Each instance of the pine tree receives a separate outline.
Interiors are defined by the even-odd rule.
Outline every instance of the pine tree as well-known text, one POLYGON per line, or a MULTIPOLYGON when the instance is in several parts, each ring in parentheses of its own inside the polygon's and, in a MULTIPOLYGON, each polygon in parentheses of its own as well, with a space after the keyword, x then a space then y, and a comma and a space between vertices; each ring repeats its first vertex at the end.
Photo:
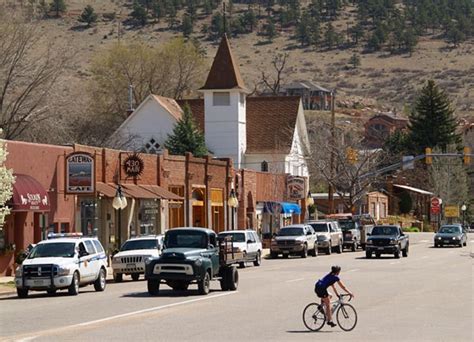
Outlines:
POLYGON ((454 110, 448 97, 444 91, 440 90, 433 80, 429 80, 422 90, 416 101, 414 110, 410 115, 408 145, 412 147, 415 153, 423 153, 425 148, 429 147, 432 148, 438 147, 444 150, 451 144, 460 145, 461 141, 460 135, 456 133, 457 124, 454 114, 454 110))
POLYGON ((80 22, 87 23, 87 26, 90 27, 92 23, 94 23, 96 22, 98 17, 96 13, 95 12, 93 7, 89 5, 87 5, 84 9, 79 19, 80 22))
POLYGON ((336 44, 337 34, 331 22, 328 25, 324 36, 325 42, 328 48, 330 49, 334 46, 335 42, 336 44))
POLYGON ((66 5, 64 0, 53 0, 51 4, 50 5, 50 10, 55 12, 57 18, 58 17, 60 16, 60 13, 64 13, 66 10, 66 5))
POLYGON ((265 29, 265 34, 268 39, 268 41, 273 42, 273 40, 276 36, 277 34, 274 22, 273 21, 271 18, 269 18, 265 29))
POLYGON ((192 34, 193 30, 193 23, 191 18, 190 15, 186 14, 183 15, 182 26, 182 30, 183 34, 185 37, 189 37, 192 34))
POLYGON ((178 155, 183 155, 187 152, 191 152, 195 156, 202 157, 208 154, 208 150, 205 144, 205 139, 203 134, 197 126, 192 115, 191 110, 188 104, 186 104, 183 109, 183 117, 176 123, 172 133, 168 137, 167 141, 165 142, 165 146, 171 154, 178 155))
POLYGON ((352 68, 355 69, 361 64, 361 60, 359 55, 355 53, 353 53, 353 54, 349 60, 349 64, 352 65, 352 68))
POLYGON ((147 21, 147 12, 145 8, 142 5, 135 1, 133 5, 133 10, 130 14, 130 16, 136 20, 139 24, 143 26, 146 25, 147 21))

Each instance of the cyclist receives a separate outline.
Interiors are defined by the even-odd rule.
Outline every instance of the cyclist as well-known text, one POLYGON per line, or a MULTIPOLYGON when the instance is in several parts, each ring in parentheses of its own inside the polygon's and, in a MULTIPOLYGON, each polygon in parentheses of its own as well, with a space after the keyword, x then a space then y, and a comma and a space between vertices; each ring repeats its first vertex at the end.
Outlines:
POLYGON ((339 275, 341 270, 340 266, 331 266, 331 272, 326 275, 321 279, 318 280, 315 285, 315 292, 325 306, 325 311, 327 319, 327 324, 332 327, 337 326, 332 320, 332 314, 330 306, 330 301, 332 297, 327 291, 330 285, 337 296, 339 295, 334 284, 336 283, 348 294, 353 297, 353 295, 345 286, 340 280, 339 275))

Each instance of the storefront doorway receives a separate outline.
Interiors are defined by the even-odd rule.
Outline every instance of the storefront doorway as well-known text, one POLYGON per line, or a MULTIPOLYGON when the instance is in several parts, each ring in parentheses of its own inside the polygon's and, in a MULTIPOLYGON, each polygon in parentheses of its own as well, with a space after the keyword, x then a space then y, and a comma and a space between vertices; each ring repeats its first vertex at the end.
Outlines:
POLYGON ((205 204, 205 198, 204 189, 200 188, 195 188, 192 193, 192 226, 197 227, 206 227, 205 204))

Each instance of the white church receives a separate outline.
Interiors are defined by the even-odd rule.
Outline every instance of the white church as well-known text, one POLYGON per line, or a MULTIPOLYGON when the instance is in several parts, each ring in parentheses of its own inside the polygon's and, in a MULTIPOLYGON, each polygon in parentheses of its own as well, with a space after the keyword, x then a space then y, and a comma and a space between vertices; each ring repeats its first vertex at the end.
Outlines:
POLYGON ((239 169, 243 168, 266 172, 285 173, 297 176, 308 176, 306 157, 309 147, 309 143, 302 103, 300 97, 284 96, 263 96, 259 97, 247 96, 249 92, 245 86, 235 59, 232 53, 228 39, 225 35, 221 42, 205 84, 199 91, 203 94, 203 98, 196 99, 176 100, 151 94, 138 106, 114 133, 114 140, 128 141, 128 149, 150 153, 159 153, 177 121, 181 118, 183 105, 188 104, 197 124, 204 131, 206 145, 215 158, 227 157, 233 159, 235 168, 239 169))

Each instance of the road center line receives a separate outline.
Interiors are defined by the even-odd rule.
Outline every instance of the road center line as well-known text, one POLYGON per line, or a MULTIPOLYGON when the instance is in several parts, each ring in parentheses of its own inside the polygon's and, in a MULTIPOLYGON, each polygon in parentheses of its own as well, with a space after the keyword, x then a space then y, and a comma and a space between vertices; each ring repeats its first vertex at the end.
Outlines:
POLYGON ((423 243, 429 242, 429 240, 421 240, 418 242, 423 243))
POLYGON ((351 269, 345 272, 355 272, 359 270, 360 269, 355 268, 357 269, 351 269))
POLYGON ((56 333, 67 330, 84 327, 96 324, 123 318, 140 314, 158 311, 178 306, 192 303, 226 296, 238 293, 238 290, 233 292, 228 292, 210 296, 198 298, 180 302, 168 304, 164 305, 140 310, 95 320, 52 329, 34 332, 27 334, 23 335, 23 337, 15 336, 6 336, 6 338, 11 338, 16 340, 19 338, 23 341, 29 341, 35 338, 52 333, 56 333))
POLYGON ((430 258, 428 256, 425 256, 421 257, 421 259, 425 259, 430 258))
POLYGON ((299 279, 295 279, 286 281, 288 283, 290 283, 300 281, 306 279, 304 278, 297 278, 299 279))
POLYGON ((390 262, 391 265, 398 264, 402 263, 399 261, 395 261, 397 262, 390 262))

